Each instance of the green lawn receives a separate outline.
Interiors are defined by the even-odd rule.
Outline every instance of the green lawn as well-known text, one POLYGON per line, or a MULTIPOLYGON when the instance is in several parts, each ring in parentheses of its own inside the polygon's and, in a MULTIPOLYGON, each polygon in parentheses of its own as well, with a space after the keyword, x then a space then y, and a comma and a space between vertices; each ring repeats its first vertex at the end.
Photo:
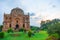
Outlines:
POLYGON ((47 32, 45 31, 40 31, 39 33, 35 33, 35 35, 30 38, 28 37, 27 33, 21 32, 16 32, 18 33, 15 32, 14 34, 21 34, 18 36, 13 36, 9 35, 12 33, 5 33, 5 38, 1 39, 0 40, 45 40, 48 36, 47 32))

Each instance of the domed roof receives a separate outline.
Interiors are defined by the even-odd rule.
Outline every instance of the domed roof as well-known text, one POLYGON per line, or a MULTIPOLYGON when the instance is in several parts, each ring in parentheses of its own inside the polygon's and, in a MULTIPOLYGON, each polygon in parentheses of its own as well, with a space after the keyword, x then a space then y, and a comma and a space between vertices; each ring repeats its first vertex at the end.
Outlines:
POLYGON ((15 9, 14 7, 11 11, 11 12, 16 11, 22 12, 23 14, 23 10, 17 7, 15 9))

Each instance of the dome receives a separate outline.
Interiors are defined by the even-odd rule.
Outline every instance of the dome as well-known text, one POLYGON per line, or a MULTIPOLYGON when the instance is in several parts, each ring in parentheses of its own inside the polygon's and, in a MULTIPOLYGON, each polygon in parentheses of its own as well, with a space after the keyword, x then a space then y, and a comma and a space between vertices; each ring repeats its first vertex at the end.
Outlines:
POLYGON ((11 11, 11 13, 17 11, 15 12, 20 12, 24 14, 23 10, 17 7, 15 9, 14 7, 11 11))

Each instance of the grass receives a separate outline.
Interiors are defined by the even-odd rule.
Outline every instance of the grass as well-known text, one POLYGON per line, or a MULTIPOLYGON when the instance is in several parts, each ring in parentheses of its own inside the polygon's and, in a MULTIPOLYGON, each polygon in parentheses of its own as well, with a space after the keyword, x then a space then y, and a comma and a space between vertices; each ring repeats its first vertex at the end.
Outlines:
POLYGON ((30 38, 28 37, 27 33, 21 32, 16 32, 12 34, 21 34, 18 36, 13 36, 9 35, 13 33, 5 33, 5 38, 1 39, 0 40, 45 40, 48 36, 47 32, 45 31, 40 31, 39 33, 35 33, 35 35, 30 38))

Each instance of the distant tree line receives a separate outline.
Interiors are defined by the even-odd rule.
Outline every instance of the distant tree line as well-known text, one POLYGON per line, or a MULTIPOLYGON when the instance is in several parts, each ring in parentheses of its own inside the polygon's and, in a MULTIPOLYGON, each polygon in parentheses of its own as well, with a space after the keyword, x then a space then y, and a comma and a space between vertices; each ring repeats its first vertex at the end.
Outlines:
POLYGON ((54 37, 56 37, 56 39, 60 40, 60 19, 52 19, 54 20, 49 20, 43 21, 42 20, 40 29, 42 30, 46 30, 51 37, 52 33, 54 37), (58 36, 55 35, 57 34, 58 36))

